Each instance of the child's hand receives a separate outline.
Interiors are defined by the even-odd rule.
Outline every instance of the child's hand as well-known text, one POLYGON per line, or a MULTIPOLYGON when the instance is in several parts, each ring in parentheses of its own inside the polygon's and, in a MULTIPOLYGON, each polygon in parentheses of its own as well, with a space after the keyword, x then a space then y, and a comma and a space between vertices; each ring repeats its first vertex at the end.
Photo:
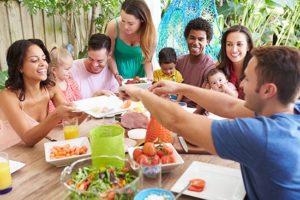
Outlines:
POLYGON ((229 89, 228 85, 226 84, 221 84, 220 88, 222 92, 228 93, 226 91, 230 90, 229 89))

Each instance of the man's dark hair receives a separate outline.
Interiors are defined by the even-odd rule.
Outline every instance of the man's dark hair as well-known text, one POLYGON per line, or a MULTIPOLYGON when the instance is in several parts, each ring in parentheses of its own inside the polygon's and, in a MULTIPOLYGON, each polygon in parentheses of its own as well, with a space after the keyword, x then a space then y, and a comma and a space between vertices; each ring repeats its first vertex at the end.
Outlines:
POLYGON ((299 96, 300 88, 300 50, 295 48, 280 46, 273 46, 269 47, 262 47, 253 49, 251 53, 257 61, 257 65, 255 69, 258 77, 257 84, 257 90, 265 83, 274 83, 276 86, 278 91, 277 92, 279 101, 283 104, 286 105, 293 102, 299 96))
POLYGON ((169 47, 168 47, 161 49, 158 56, 159 58, 159 64, 165 63, 166 64, 172 63, 176 64, 177 60, 177 58, 176 53, 174 49, 169 47))
POLYGON ((207 40, 210 41, 211 41, 213 32, 212 28, 208 21, 200 17, 199 17, 190 21, 185 28, 184 35, 187 40, 189 34, 191 30, 199 30, 204 31, 206 32, 207 40))
POLYGON ((88 50, 99 50, 103 48, 105 48, 109 53, 111 49, 111 41, 110 37, 109 37, 104 34, 96 33, 91 36, 88 42, 88 50))

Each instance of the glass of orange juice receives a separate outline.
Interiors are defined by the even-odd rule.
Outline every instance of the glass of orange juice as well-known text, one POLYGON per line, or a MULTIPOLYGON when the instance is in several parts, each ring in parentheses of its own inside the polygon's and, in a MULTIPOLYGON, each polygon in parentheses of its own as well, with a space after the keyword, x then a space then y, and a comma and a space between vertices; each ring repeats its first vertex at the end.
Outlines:
POLYGON ((64 136, 65 140, 70 139, 78 138, 79 136, 79 132, 78 119, 76 118, 71 118, 73 119, 68 119, 63 121, 63 126, 64 136))
POLYGON ((12 178, 10 172, 8 156, 8 154, 4 152, 0 152, 0 195, 5 194, 11 191, 12 189, 12 178))

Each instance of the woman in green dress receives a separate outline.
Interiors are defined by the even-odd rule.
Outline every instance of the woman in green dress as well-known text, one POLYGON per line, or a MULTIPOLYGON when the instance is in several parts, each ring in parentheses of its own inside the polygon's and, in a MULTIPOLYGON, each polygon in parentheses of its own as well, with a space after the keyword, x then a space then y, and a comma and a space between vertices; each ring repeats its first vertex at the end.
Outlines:
POLYGON ((111 57, 109 60, 109 66, 111 70, 120 84, 124 78, 128 79, 137 76, 142 77, 146 76, 148 80, 153 80, 153 69, 151 60, 156 47, 156 31, 152 19, 150 11, 144 0, 125 0, 122 7, 120 16, 110 21, 107 27, 106 34, 112 39, 112 46, 111 57))

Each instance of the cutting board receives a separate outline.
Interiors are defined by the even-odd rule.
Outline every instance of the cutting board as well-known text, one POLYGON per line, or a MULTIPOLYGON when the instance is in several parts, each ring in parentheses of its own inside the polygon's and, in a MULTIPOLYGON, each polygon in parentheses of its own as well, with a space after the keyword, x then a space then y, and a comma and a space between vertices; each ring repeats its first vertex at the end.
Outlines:
POLYGON ((173 145, 175 149, 176 149, 178 153, 185 154, 211 154, 204 149, 204 148, 196 146, 191 144, 186 141, 188 148, 188 152, 185 152, 180 143, 177 136, 173 137, 174 141, 173 145))

